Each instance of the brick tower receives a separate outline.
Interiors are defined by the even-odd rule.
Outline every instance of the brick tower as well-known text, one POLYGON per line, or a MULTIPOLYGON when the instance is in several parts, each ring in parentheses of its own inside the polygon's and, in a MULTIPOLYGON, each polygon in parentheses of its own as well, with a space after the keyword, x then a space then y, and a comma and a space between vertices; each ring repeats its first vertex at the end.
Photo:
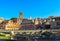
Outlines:
POLYGON ((22 22, 23 18, 23 14, 24 13, 20 12, 19 17, 17 21, 17 23, 19 26, 22 22))

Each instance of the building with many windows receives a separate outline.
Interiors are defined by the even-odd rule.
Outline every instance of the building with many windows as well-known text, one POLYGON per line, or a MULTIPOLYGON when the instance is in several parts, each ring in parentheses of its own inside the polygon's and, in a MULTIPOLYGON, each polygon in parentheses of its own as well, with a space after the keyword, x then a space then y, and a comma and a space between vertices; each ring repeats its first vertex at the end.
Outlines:
POLYGON ((23 15, 21 11, 20 14, 19 18, 15 19, 17 18, 14 18, 8 21, 8 22, 5 26, 5 30, 19 30, 19 29, 21 25, 19 24, 21 24, 23 19, 23 15))
POLYGON ((59 29, 60 27, 60 17, 52 17, 54 18, 50 18, 52 19, 51 24, 51 28, 55 29, 59 29))

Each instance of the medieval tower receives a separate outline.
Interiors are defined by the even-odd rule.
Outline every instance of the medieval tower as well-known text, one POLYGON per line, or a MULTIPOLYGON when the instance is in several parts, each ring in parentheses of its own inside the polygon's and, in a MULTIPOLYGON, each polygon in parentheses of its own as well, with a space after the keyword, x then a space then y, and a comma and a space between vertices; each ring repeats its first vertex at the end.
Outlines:
POLYGON ((24 13, 20 12, 20 16, 19 17, 21 21, 23 18, 23 14, 24 13))
POLYGON ((19 26, 22 22, 23 18, 23 14, 24 13, 20 12, 19 17, 17 21, 17 23, 19 26))

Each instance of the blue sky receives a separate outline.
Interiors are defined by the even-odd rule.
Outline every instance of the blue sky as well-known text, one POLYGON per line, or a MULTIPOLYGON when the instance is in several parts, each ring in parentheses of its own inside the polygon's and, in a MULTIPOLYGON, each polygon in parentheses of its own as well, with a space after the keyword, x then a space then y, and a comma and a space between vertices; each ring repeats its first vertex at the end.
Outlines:
POLYGON ((45 18, 51 16, 60 16, 60 0, 0 0, 0 17, 3 17, 5 19, 9 19, 13 17, 19 17, 19 12, 22 11, 24 15, 24 18, 29 18, 31 16, 33 18, 38 18, 36 17, 45 18))

